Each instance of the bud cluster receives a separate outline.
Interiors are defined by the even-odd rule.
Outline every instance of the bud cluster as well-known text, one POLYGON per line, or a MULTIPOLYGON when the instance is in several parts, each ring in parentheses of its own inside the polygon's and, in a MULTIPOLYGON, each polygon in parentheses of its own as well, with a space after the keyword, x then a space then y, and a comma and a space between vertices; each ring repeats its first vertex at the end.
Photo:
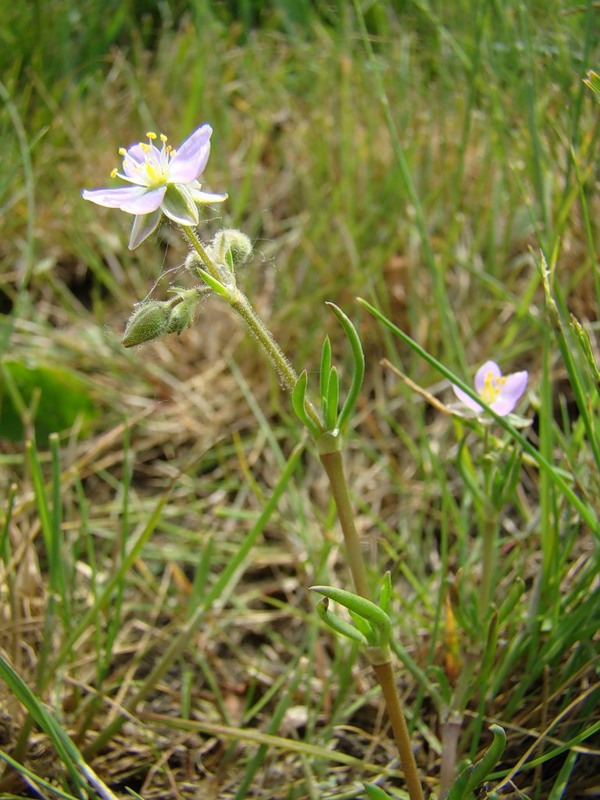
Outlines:
MULTIPOLYGON (((219 274, 220 281, 226 286, 230 288, 235 286, 235 273, 237 268, 243 266, 251 257, 253 250, 252 243, 248 236, 236 229, 222 229, 216 233, 211 242, 205 248, 206 254, 219 274)), ((188 254, 185 264, 186 268, 196 276, 201 270, 206 270, 207 266, 197 252, 193 251, 188 254)))
MULTIPOLYGON (((128 321, 121 343, 126 347, 132 347, 154 340, 171 333, 181 334, 193 324, 197 307, 203 297, 211 291, 207 285, 191 289, 173 288, 175 297, 166 301, 148 300, 137 304, 128 321)), ((246 263, 251 256, 253 248, 250 238, 237 229, 223 229, 216 233, 210 244, 206 246, 206 253, 213 267, 218 271, 220 283, 229 288, 235 287, 235 270, 246 263)), ((207 265, 196 251, 191 251, 185 259, 186 269, 194 275, 206 273, 207 265)), ((215 282, 218 291, 219 280, 215 282)))
POLYGON ((175 289, 176 297, 168 301, 161 301, 151 300, 137 304, 129 319, 121 341, 125 347, 133 347, 154 340, 171 333, 181 334, 193 324, 197 307, 205 293, 197 289, 175 289))

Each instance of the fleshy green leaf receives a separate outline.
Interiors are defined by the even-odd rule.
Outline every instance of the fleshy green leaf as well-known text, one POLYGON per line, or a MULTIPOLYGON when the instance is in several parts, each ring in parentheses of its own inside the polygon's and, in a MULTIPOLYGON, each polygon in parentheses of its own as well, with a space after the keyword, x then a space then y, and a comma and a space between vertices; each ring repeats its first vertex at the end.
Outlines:
POLYGON ((389 570, 387 570, 384 575, 384 576, 380 592, 379 605, 382 610, 386 613, 388 612, 391 598, 392 585, 391 582, 391 574, 389 570))
POLYGON ((326 337, 323 343, 321 358, 320 373, 320 393, 322 408, 323 418, 326 418, 327 398, 327 391, 329 378, 329 374, 331 369, 331 345, 329 337, 326 337))
POLYGON ((291 399, 294 410, 297 416, 315 438, 319 437, 321 433, 315 424, 310 418, 306 409, 306 397, 308 377, 305 369, 299 377, 293 390, 291 399))
POLYGON ((365 790, 370 800, 391 800, 390 796, 385 791, 375 784, 370 783, 368 784, 364 784, 365 790))
POLYGON ((359 336, 354 326, 348 317, 334 303, 327 303, 338 319, 346 334, 350 344, 353 356, 354 365, 351 385, 338 418, 336 427, 343 430, 347 424, 356 404, 363 381, 365 369, 365 359, 364 354, 359 336))
POLYGON ((364 646, 368 646, 368 640, 362 633, 346 621, 338 617, 329 610, 329 600, 325 596, 317 605, 316 609, 319 616, 329 627, 337 633, 355 642, 364 646))
POLYGON ((221 282, 216 279, 208 272, 198 266, 197 270, 200 275, 208 286, 219 295, 226 298, 228 297, 228 293, 227 289, 221 282))
POLYGON ((496 765, 502 756, 506 746, 506 735, 504 729, 498 725, 492 724, 489 729, 492 733, 494 738, 492 743, 479 761, 464 768, 456 779, 447 796, 447 800, 464 800, 471 796, 472 792, 483 782, 496 765))
POLYGON ((371 624, 372 629, 372 639, 369 640, 369 644, 377 647, 388 645, 391 637, 391 623, 387 614, 373 602, 354 593, 336 587, 326 586, 315 586, 310 589, 346 607, 351 612, 360 616, 371 624))
POLYGON ((325 424, 326 430, 334 430, 337 426, 337 419, 339 400, 339 376, 336 367, 332 367, 329 374, 329 378, 327 390, 327 394, 325 424))

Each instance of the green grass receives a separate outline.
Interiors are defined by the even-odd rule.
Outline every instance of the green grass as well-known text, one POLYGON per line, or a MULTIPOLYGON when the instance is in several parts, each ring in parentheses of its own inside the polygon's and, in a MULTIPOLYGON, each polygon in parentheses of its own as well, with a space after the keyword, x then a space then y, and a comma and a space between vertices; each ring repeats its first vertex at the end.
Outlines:
POLYGON ((325 583, 349 586, 334 511, 312 447, 294 449, 301 436, 290 406, 260 353, 224 305, 210 299, 190 332, 128 352, 118 342, 132 305, 150 292, 162 299, 186 256, 185 246, 168 226, 133 253, 127 251, 130 217, 82 202, 80 188, 106 185, 119 148, 159 129, 176 145, 204 120, 215 128, 204 187, 229 193, 230 200, 200 230, 207 239, 221 224, 238 226, 254 239, 256 258, 238 278, 295 365, 316 388, 322 339, 327 332, 346 388, 352 359, 325 300, 337 303, 360 328, 368 368, 346 461, 374 586, 391 569, 397 671, 421 770, 434 797, 453 737, 447 714, 460 719, 455 762, 482 754, 491 721, 506 727, 509 746, 489 782, 514 797, 584 796, 598 770, 598 397, 595 364, 598 306, 598 100, 583 79, 598 64, 598 15, 592 3, 440 2, 330 4, 277 2, 258 19, 254 3, 119 4, 119 14, 75 14, 76 5, 56 0, 34 32, 28 7, 8 3, 0 113, 1 317, 2 379, 0 478, 4 498, 0 529, 2 759, 9 765, 0 777, 1 796, 71 797, 125 795, 126 786, 145 797, 182 797, 364 798, 363 782, 378 780, 393 797, 405 796, 379 695, 354 644, 333 637, 319 621, 308 586, 325 583), (492 510, 499 538, 494 580, 498 625, 482 624, 478 596, 482 541, 491 514, 484 501, 481 428, 437 412, 381 362, 382 358, 444 402, 450 402, 449 375, 466 381, 487 358, 530 373, 528 400, 520 409, 534 424, 522 430, 494 424, 492 458, 499 488, 510 487, 492 510), (70 390, 87 413, 72 412, 65 429, 48 438, 47 398, 70 390), (525 453, 513 486, 507 470, 513 452, 525 453), (17 414, 22 427, 11 442, 4 426, 17 414), (591 339, 591 354, 569 315, 573 313, 591 339))

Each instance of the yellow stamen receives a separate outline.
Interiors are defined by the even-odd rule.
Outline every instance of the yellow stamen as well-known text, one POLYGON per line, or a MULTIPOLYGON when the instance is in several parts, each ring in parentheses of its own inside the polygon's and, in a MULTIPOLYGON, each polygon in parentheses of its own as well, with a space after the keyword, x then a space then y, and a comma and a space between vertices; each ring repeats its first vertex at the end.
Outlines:
POLYGON ((140 146, 144 152, 147 152, 151 150, 151 145, 148 144, 143 142, 140 142, 140 146))
POLYGON ((153 132, 147 132, 146 135, 147 138, 151 140, 153 140, 157 138, 157 134, 153 132))
POLYGON ((164 143, 166 143, 168 137, 164 134, 161 133, 160 136, 160 140, 164 143))
POLYGON ((502 387, 506 381, 506 377, 495 377, 491 371, 488 371, 485 376, 484 381, 484 385, 480 394, 483 400, 489 405, 496 401, 500 393, 502 387))
POLYGON ((126 148, 122 147, 120 147, 118 151, 119 155, 124 156, 128 153, 127 152, 126 148))
POLYGON ((115 168, 111 171, 110 176, 111 174, 111 178, 115 178, 116 177, 118 173, 118 169, 116 168, 115 168))

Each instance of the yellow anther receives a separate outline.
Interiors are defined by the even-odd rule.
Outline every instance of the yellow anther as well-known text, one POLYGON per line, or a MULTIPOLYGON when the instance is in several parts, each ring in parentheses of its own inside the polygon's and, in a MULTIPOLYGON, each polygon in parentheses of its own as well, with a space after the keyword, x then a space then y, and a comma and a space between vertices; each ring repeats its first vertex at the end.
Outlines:
POLYGON ((140 142, 140 146, 144 152, 146 152, 150 151, 151 147, 152 146, 148 144, 143 142, 140 142))
POLYGON ((490 370, 485 374, 484 383, 481 393, 480 393, 483 400, 489 404, 493 403, 498 397, 502 387, 506 381, 506 378, 502 376, 496 378, 490 370))
POLYGON ((122 147, 120 147, 118 151, 119 155, 124 156, 128 153, 127 152, 126 148, 122 147))
POLYGON ((160 140, 164 143, 166 143, 168 137, 164 134, 161 133, 160 136, 160 140))
POLYGON ((111 171, 110 176, 111 174, 111 178, 115 178, 116 177, 118 173, 118 169, 116 168, 115 168, 111 171))
POLYGON ((151 140, 153 140, 157 138, 157 134, 153 132, 147 132, 146 135, 147 138, 151 140))

